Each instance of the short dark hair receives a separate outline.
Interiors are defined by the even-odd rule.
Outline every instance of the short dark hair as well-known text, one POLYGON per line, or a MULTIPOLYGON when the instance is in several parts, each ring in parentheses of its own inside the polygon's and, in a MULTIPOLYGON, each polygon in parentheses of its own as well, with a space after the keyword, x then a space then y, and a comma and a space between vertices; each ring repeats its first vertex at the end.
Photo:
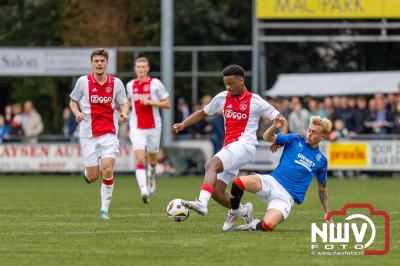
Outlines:
POLYGON ((226 67, 225 67, 222 73, 223 73, 224 78, 226 76, 232 76, 230 75, 238 76, 242 76, 244 79, 245 75, 244 70, 241 66, 237 65, 230 65, 226 67))
POLYGON ((91 53, 90 58, 92 62, 94 56, 104 56, 108 61, 108 51, 104 48, 98 48, 94 50, 91 53))

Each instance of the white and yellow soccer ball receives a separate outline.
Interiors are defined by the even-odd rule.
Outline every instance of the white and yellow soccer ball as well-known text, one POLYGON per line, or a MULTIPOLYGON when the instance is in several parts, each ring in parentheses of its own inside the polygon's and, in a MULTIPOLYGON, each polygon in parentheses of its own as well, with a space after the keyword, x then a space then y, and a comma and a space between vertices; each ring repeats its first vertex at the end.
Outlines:
POLYGON ((172 219, 177 222, 181 222, 187 219, 189 215, 189 209, 182 205, 181 201, 183 201, 180 199, 173 199, 167 206, 167 215, 172 219))

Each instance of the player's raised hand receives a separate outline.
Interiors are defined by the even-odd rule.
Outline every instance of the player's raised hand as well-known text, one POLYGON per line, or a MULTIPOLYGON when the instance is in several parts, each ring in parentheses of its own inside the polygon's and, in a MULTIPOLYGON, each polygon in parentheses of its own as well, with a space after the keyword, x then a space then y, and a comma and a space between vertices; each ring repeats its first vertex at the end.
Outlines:
POLYGON ((285 118, 284 117, 279 115, 280 116, 277 116, 274 120, 274 124, 277 129, 279 129, 283 126, 285 122, 285 118))
POLYGON ((127 121, 128 119, 128 115, 125 113, 122 112, 119 114, 119 118, 122 123, 128 122, 127 121))
POLYGON ((182 123, 176 123, 172 126, 171 130, 173 134, 178 134, 179 132, 180 131, 184 129, 184 124, 182 123))
POLYGON ((76 116, 75 120, 78 124, 79 123, 83 120, 84 120, 85 115, 83 113, 79 112, 76 116))

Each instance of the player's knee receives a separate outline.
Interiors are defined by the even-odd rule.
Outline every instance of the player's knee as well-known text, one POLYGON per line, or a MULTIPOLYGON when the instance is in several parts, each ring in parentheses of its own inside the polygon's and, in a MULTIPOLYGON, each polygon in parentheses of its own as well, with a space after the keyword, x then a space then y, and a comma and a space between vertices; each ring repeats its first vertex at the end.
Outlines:
POLYGON ((143 158, 136 158, 136 165, 145 165, 145 159, 143 158))
POLYGON ((207 162, 205 166, 205 171, 211 171, 209 170, 216 171, 217 171, 217 163, 213 160, 211 160, 207 162))
POLYGON ((91 183, 96 182, 98 179, 98 174, 95 174, 94 173, 86 175, 86 179, 91 183))
POLYGON ((102 173, 103 177, 107 178, 112 177, 113 173, 113 167, 111 166, 104 166, 102 170, 102 173))

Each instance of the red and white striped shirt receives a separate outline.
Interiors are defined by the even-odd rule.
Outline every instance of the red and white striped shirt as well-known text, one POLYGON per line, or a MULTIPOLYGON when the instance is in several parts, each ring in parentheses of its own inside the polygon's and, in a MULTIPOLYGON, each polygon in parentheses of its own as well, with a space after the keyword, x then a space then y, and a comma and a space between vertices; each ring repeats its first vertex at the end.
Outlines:
POLYGON ((205 106, 204 111, 207 115, 212 115, 219 112, 223 113, 225 127, 224 146, 236 141, 240 141, 246 144, 250 144, 254 145, 258 144, 256 132, 257 132, 260 117, 265 117, 272 121, 280 113, 274 107, 264 100, 258 95, 250 92, 246 89, 245 89, 238 97, 232 97, 228 91, 224 91, 215 96, 208 105, 205 106))
POLYGON ((78 102, 81 112, 86 116, 80 123, 80 137, 98 137, 109 133, 113 134, 117 134, 118 130, 118 115, 114 108, 116 102, 121 105, 127 102, 126 92, 123 84, 121 80, 113 76, 109 75, 105 83, 101 85, 97 82, 92 74, 85 76, 81 76, 77 81, 73 90, 70 95, 71 99, 78 102))
POLYGON ((161 101, 167 99, 169 95, 161 81, 157 78, 153 78, 149 76, 144 82, 140 82, 139 80, 135 79, 127 83, 127 94, 131 101, 132 105, 132 109, 130 121, 130 128, 145 129, 157 128, 161 128, 161 119, 159 111, 159 107, 151 106, 146 106, 143 104, 141 104, 141 99, 148 99, 154 101, 161 101))

